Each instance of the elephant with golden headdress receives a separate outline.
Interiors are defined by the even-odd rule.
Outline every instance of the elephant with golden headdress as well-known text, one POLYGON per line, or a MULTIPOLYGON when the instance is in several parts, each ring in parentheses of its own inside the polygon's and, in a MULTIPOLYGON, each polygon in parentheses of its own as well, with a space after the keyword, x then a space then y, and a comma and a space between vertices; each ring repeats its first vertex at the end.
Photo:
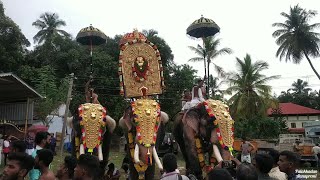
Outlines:
POLYGON ((133 179, 154 179, 155 163, 161 171, 163 168, 157 153, 157 144, 162 143, 158 141, 163 140, 165 132, 164 131, 164 124, 169 120, 168 115, 160 110, 160 106, 155 100, 147 99, 139 99, 131 103, 131 106, 126 109, 122 118, 120 119, 119 123, 122 128, 126 130, 127 134, 127 139, 128 155, 131 159, 129 167, 130 169, 130 177, 133 179))
POLYGON ((193 174, 199 179, 203 179, 202 172, 208 172, 212 169, 214 164, 220 163, 224 160, 231 160, 232 154, 232 148, 234 139, 233 136, 233 127, 234 121, 231 117, 228 110, 228 106, 221 101, 209 99, 195 107, 190 109, 185 114, 180 114, 175 118, 173 134, 180 147, 181 151, 186 162, 187 173, 193 174), (205 153, 209 154, 208 159, 205 158, 205 153))
POLYGON ((104 167, 107 163, 109 154, 111 139, 111 135, 114 129, 115 129, 116 123, 114 119, 107 115, 106 108, 99 104, 87 103, 80 105, 73 119, 72 127, 73 129, 73 142, 74 146, 73 152, 76 157, 80 156, 79 155, 88 153, 89 154, 96 155, 102 163, 104 167))

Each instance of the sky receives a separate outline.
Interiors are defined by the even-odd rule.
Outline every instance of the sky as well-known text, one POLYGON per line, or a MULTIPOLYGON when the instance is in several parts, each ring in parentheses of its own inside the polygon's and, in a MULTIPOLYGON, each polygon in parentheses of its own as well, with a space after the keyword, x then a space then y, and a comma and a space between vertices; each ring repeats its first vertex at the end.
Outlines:
MULTIPOLYGON (((132 1, 126 0, 111 1, 103 0, 90 0, 90 1, 78 0, 2 0, 5 8, 5 13, 16 22, 26 37, 33 43, 33 37, 39 30, 31 25, 43 12, 53 12, 58 14, 60 18, 66 21, 67 26, 62 29, 72 34, 74 38, 81 28, 87 27, 91 24, 105 33, 108 37, 113 37, 118 34, 124 34, 130 32, 135 28, 139 30, 148 29, 154 29, 159 32, 159 36, 163 38, 171 48, 174 55, 174 61, 178 64, 189 64, 198 70, 198 75, 204 77, 204 71, 203 62, 191 63, 187 61, 196 55, 187 47, 202 44, 201 40, 192 39, 186 35, 186 29, 194 20, 199 19, 202 15, 215 21, 220 26, 220 33, 216 36, 222 39, 220 48, 227 47, 233 49, 233 54, 221 56, 213 60, 216 64, 224 68, 225 71, 236 71, 236 57, 243 59, 248 52, 253 60, 262 60, 268 62, 270 67, 262 73, 268 76, 281 75, 280 79, 269 82, 273 89, 273 93, 279 95, 281 91, 285 91, 291 87, 291 84, 299 78, 308 82, 311 89, 320 89, 320 81, 315 75, 306 59, 297 65, 290 62, 281 61, 275 55, 278 48, 271 34, 277 29, 271 26, 276 22, 283 22, 284 18, 279 14, 282 12, 289 12, 290 7, 298 4, 302 7, 320 12, 320 0, 267 0, 263 1, 251 0, 244 0, 240 1, 232 0, 192 0, 163 0, 159 1, 141 0, 132 1)), ((316 58, 311 60, 316 68, 320 73, 320 58, 316 58)), ((320 22, 320 15, 317 15, 310 23, 320 22)), ((226 85, 221 88, 226 89, 226 85)), ((213 72, 212 68, 209 72, 213 72)))

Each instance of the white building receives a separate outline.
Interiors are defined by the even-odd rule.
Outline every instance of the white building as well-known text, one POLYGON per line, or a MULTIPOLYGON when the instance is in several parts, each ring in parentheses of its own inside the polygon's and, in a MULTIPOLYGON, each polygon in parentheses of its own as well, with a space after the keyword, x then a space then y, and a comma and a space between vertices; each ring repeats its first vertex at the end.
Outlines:
MULTIPOLYGON (((320 120, 320 110, 318 110, 306 107, 292 103, 281 103, 280 102, 279 107, 281 111, 281 115, 285 118, 288 128, 289 132, 294 133, 306 134, 304 133, 306 132, 305 127, 306 123, 314 122, 320 120)), ((268 114, 271 118, 275 114, 272 114, 272 108, 268 109, 268 114)))

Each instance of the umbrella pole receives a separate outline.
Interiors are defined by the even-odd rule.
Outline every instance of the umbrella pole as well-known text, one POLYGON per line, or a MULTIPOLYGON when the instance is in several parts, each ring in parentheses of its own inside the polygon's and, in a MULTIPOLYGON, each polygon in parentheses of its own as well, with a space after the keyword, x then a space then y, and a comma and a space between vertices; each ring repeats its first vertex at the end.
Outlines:
POLYGON ((209 76, 208 78, 209 72, 209 63, 208 66, 208 74, 207 76, 207 71, 206 66, 207 68, 206 59, 206 55, 205 51, 206 53, 205 46, 205 37, 202 37, 203 43, 204 55, 203 59, 204 57, 204 62, 205 76, 207 78, 206 93, 207 98, 209 98, 209 76))
MULTIPOLYGON (((90 64, 91 68, 90 73, 90 81, 94 80, 93 79, 93 56, 92 52, 93 54, 92 40, 90 37, 90 64)), ((90 103, 94 102, 93 101, 93 96, 92 98, 93 94, 93 90, 91 88, 90 93, 90 103)))

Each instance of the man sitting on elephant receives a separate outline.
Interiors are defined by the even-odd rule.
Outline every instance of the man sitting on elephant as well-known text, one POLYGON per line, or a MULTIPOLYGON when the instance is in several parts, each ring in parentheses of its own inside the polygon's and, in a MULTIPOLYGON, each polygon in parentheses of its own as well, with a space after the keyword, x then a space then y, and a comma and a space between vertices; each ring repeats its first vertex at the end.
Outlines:
POLYGON ((205 88, 203 87, 204 79, 199 79, 198 81, 198 85, 193 87, 192 90, 192 98, 190 102, 186 102, 182 109, 183 111, 187 111, 187 110, 196 106, 200 103, 205 101, 204 97, 203 99, 203 94, 205 94, 205 88))
POLYGON ((92 88, 89 89, 90 82, 94 81, 91 79, 86 83, 85 87, 85 91, 86 101, 87 103, 100 104, 100 102, 98 100, 98 96, 95 92, 94 94, 94 89, 92 88))

